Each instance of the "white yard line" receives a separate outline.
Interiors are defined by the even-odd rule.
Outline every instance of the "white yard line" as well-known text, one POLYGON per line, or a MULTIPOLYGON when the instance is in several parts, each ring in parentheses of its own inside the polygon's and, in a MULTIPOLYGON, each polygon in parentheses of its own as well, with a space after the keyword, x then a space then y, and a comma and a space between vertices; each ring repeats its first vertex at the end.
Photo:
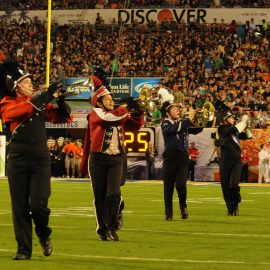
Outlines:
MULTIPOLYGON (((210 236, 217 237, 215 236, 223 237, 227 237, 246 238, 250 238, 252 237, 257 238, 261 238, 266 239, 270 238, 270 234, 251 234, 223 233, 198 232, 182 231, 157 230, 143 229, 132 228, 130 229, 126 228, 122 228, 121 231, 144 233, 151 233, 164 234, 169 235, 167 234, 188 235, 195 235, 210 236)), ((52 226, 52 228, 66 229, 85 229, 83 228, 84 227, 66 226, 52 226)), ((0 227, 13 226, 13 224, 0 224, 0 227)), ((86 230, 87 229, 89 229, 87 226, 86 230)))
POLYGON ((121 229, 124 231, 128 231, 145 232, 155 233, 174 234, 178 234, 185 235, 183 234, 190 235, 196 235, 211 236, 215 236, 213 237, 220 236, 239 237, 244 238, 248 238, 252 237, 259 238, 270 238, 270 234, 240 234, 222 233, 216 233, 198 232, 193 232, 185 231, 187 232, 181 231, 167 231, 157 230, 139 229, 121 229))
MULTIPOLYGON (((80 258, 96 260, 102 260, 107 259, 105 260, 124 261, 134 261, 138 262, 139 261, 143 262, 143 261, 147 262, 174 263, 183 263, 204 264, 232 264, 253 265, 270 265, 270 262, 258 262, 242 261, 220 260, 206 260, 184 259, 177 259, 163 258, 139 257, 123 257, 115 256, 117 257, 111 256, 97 256, 85 254, 86 255, 76 254, 72 254, 60 253, 54 252, 52 256, 55 257, 55 256, 71 258, 71 257, 76 258, 80 258)), ((9 252, 14 252, 14 251, 6 249, 0 249, 0 252, 11 253, 9 252)), ((33 254, 40 254, 40 252, 33 252, 33 254)))

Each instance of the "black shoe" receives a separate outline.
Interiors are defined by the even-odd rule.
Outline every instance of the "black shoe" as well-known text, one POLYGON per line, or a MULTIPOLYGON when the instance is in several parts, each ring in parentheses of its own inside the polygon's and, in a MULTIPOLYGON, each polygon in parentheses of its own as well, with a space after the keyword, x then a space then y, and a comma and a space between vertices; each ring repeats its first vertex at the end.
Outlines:
POLYGON ((119 212, 122 212, 124 208, 124 201, 122 199, 121 201, 119 209, 119 212))
POLYGON ((109 231, 109 236, 111 239, 111 240, 115 241, 119 241, 119 237, 116 232, 117 231, 109 231))
POLYGON ((239 216, 239 211, 238 207, 234 209, 232 215, 235 216, 239 216))
POLYGON ((16 260, 30 260, 30 256, 22 253, 18 253, 11 259, 16 260))
POLYGON ((118 215, 117 220, 117 230, 120 230, 122 228, 123 224, 123 213, 120 212, 118 215))
POLYGON ((45 240, 40 240, 40 243, 43 253, 44 256, 50 256, 52 252, 53 249, 52 244, 50 238, 49 238, 45 240))
POLYGON ((99 234, 99 240, 102 241, 107 241, 107 234, 99 234))
POLYGON ((167 217, 166 215, 165 220, 168 221, 172 221, 172 217, 167 217))
POLYGON ((188 213, 187 208, 181 208, 181 218, 184 219, 188 219, 188 213))
POLYGON ((117 230, 120 230, 122 228, 123 224, 123 212, 122 212, 124 208, 124 202, 125 201, 121 200, 120 207, 119 206, 119 211, 117 219, 117 230))

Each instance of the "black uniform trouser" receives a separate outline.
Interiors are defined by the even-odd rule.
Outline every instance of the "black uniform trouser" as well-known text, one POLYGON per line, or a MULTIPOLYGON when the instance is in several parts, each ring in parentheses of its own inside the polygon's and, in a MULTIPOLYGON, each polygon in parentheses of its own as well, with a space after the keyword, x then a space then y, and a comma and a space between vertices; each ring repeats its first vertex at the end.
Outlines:
POLYGON ((187 207, 186 201, 187 193, 186 183, 188 174, 189 159, 187 151, 182 151, 174 149, 166 149, 163 155, 164 179, 164 193, 165 213, 166 217, 173 217, 173 198, 174 186, 175 186, 178 194, 179 204, 179 208, 183 208, 187 207))
POLYGON ((48 227, 50 210, 48 207, 48 200, 51 192, 50 183, 50 172, 51 174, 50 159, 48 149, 46 142, 34 143, 14 142, 10 142, 9 153, 7 161, 7 169, 9 185, 11 197, 13 219, 15 235, 18 247, 18 252, 31 256, 32 252, 32 220, 34 221, 35 227, 35 231, 40 240, 45 240, 48 238, 52 231, 50 227, 48 227))
POLYGON ((151 180, 155 179, 155 161, 153 160, 148 160, 147 163, 148 179, 151 180))
POLYGON ((239 182, 240 181, 242 164, 241 163, 241 159, 240 154, 238 157, 234 156, 230 153, 222 153, 221 151, 220 166, 220 174, 222 190, 224 199, 229 213, 231 213, 238 207, 238 203, 242 202, 241 201, 239 182))
POLYGON ((190 158, 189 163, 189 176, 191 181, 194 181, 194 174, 196 162, 196 160, 191 160, 190 158))
POLYGON ((248 164, 246 163, 243 164, 242 162, 241 177, 241 181, 244 182, 248 182, 249 175, 248 168, 248 164))
POLYGON ((94 195, 94 202, 96 213, 96 218, 97 226, 96 230, 98 234, 105 234, 109 230, 113 231, 117 230, 118 220, 118 215, 120 204, 120 186, 122 174, 123 166, 123 159, 122 154, 116 155, 109 155, 101 153, 95 153, 91 152, 90 155, 90 166, 89 166, 92 184, 94 195))

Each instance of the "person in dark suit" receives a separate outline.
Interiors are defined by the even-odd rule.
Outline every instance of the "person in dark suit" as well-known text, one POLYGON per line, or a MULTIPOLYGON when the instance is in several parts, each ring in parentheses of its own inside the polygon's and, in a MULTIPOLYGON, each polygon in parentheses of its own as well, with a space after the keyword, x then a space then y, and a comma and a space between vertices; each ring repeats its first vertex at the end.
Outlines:
POLYGON ((245 132, 245 129, 247 125, 248 117, 247 115, 243 115, 241 121, 235 124, 235 118, 233 114, 229 111, 222 112, 222 118, 223 120, 218 128, 218 133, 220 141, 221 153, 219 165, 220 167, 220 174, 221 184, 223 195, 225 201, 229 216, 239 216, 239 210, 238 206, 241 201, 240 188, 239 184, 241 177, 242 164, 241 160, 241 156, 240 139, 248 139, 248 138, 245 132))
POLYGON ((165 148, 163 155, 164 179, 164 193, 165 215, 165 220, 170 222, 173 218, 173 198, 174 186, 176 189, 178 194, 180 211, 182 219, 187 219, 188 215, 186 199, 187 195, 187 190, 186 185, 188 174, 189 163, 188 146, 188 136, 190 133, 195 134, 201 132, 203 128, 195 128, 192 121, 194 117, 194 112, 192 109, 189 113, 189 118, 183 119, 180 115, 180 111, 177 105, 170 101, 165 101, 162 106, 161 109, 164 119, 161 125, 165 148))
POLYGON ((17 62, 5 62, 0 65, 0 91, 1 96, 0 107, 0 117, 12 133, 9 144, 9 153, 7 159, 7 173, 11 198, 13 223, 17 245, 17 251, 14 260, 27 260, 31 258, 32 254, 32 220, 35 225, 35 231, 39 239, 44 256, 50 256, 52 252, 52 245, 50 237, 52 230, 49 226, 49 220, 50 210, 48 207, 48 201, 51 193, 50 182, 51 170, 50 157, 47 142, 45 126, 45 121, 49 121, 54 123, 67 122, 71 122, 70 115, 70 110, 62 98, 54 103, 54 96, 59 87, 59 83, 54 83, 49 86, 48 90, 35 91, 31 79, 31 75, 23 70, 17 62))

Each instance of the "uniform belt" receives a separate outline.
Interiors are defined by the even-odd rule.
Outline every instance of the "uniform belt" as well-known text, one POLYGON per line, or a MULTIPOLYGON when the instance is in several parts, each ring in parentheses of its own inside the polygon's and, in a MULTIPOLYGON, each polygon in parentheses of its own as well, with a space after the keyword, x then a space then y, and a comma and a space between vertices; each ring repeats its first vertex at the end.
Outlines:
POLYGON ((114 157, 119 157, 123 155, 123 153, 113 154, 109 154, 101 152, 90 152, 90 155, 98 157, 99 156, 114 157))

